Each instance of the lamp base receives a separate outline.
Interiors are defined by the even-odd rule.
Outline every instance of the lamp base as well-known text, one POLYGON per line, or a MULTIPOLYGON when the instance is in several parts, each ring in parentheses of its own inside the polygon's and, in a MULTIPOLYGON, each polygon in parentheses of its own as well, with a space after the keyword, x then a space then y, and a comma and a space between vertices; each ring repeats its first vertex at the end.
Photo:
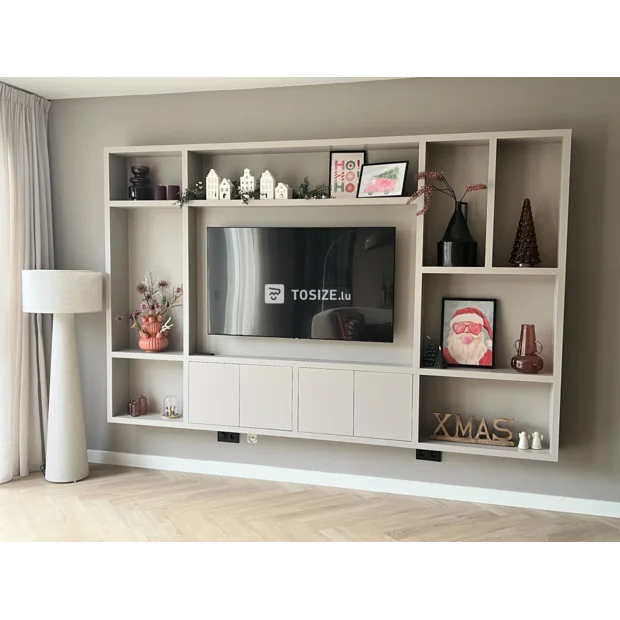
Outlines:
POLYGON ((81 391, 79 365, 76 343, 75 322, 73 314, 54 314, 52 342, 50 390, 46 452, 45 477, 47 481, 57 483, 75 482, 87 477, 89 473, 87 455, 85 427, 81 391))

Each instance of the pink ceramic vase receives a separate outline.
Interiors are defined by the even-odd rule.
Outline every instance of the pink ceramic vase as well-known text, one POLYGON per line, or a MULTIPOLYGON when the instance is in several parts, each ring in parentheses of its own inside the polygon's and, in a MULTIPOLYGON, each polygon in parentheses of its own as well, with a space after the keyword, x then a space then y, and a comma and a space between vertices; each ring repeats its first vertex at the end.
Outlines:
POLYGON ((165 332, 161 332, 163 325, 163 318, 159 316, 156 320, 154 317, 143 317, 143 323, 142 331, 140 333, 139 348, 144 351, 149 352, 160 352, 166 350, 170 344, 165 332))

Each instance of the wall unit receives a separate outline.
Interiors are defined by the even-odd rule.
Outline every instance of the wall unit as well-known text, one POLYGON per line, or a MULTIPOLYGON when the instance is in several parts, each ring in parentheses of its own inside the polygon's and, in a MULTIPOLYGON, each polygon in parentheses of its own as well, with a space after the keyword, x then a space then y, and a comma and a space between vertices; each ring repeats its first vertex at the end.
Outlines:
POLYGON ((548 461, 558 460, 562 348, 571 130, 554 130, 304 141, 108 148, 104 152, 107 296, 108 422, 182 429, 221 430, 410 448, 431 446, 446 452, 548 461), (206 331, 206 227, 244 225, 350 225, 352 217, 362 225, 395 225, 397 230, 395 344, 297 341, 210 336, 206 331), (454 184, 487 182, 489 191, 471 195, 468 220, 479 246, 478 267, 448 268, 437 267, 435 245, 450 218, 451 206, 436 194, 427 216, 415 217, 420 204, 406 205, 407 198, 373 199, 252 201, 247 206, 238 201, 195 201, 183 209, 174 208, 172 201, 125 201, 131 164, 150 164, 154 182, 188 187, 203 179, 212 165, 223 175, 237 178, 247 166, 258 174, 268 167, 277 179, 296 185, 308 174, 312 183, 327 182, 329 150, 363 150, 368 152, 367 162, 410 160, 407 194, 416 190, 416 170, 443 170, 454 184), (495 343, 496 369, 420 369, 425 334, 438 338, 442 296, 496 297, 499 301, 495 343), (113 318, 135 304, 135 285, 148 268, 185 289, 184 305, 174 313, 170 351, 158 354, 143 353, 136 347, 137 335, 113 318), (545 437, 545 450, 522 452, 512 448, 428 441, 436 411, 494 417, 515 417, 515 430, 539 430, 545 437), (532 200, 542 267, 522 270, 510 267, 508 261, 524 196, 532 200), (518 336, 521 323, 535 323, 538 337, 544 344, 545 372, 532 376, 515 373, 509 366, 513 342, 518 336), (170 391, 180 397, 183 418, 171 422, 161 418, 161 400, 170 391), (148 416, 133 418, 126 415, 127 399, 147 393, 152 407, 148 416))

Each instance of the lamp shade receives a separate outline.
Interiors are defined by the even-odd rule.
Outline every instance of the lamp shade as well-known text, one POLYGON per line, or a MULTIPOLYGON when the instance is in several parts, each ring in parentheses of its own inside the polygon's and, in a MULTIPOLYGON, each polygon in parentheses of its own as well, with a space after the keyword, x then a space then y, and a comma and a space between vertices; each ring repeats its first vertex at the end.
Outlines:
POLYGON ((98 312, 102 310, 102 274, 97 272, 76 270, 23 270, 22 275, 22 299, 24 312, 47 314, 64 313, 68 314, 98 312))

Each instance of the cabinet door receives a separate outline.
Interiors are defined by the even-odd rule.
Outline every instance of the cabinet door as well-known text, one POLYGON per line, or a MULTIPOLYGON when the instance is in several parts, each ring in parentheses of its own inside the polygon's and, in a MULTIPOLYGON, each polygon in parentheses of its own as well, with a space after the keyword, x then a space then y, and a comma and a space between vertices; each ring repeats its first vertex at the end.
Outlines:
POLYGON ((375 372, 355 371, 355 381, 354 436, 359 437, 408 441, 412 440, 412 376, 405 374, 375 372))
POLYGON ((189 366, 189 423, 206 424, 222 426, 239 426, 239 366, 235 364, 206 363, 192 362, 189 366))
POLYGON ((242 427, 262 429, 292 430, 292 398, 293 380, 292 367, 240 365, 240 423, 242 427))
POLYGON ((298 427, 300 432, 323 434, 353 436, 353 371, 299 368, 299 410, 298 427))

